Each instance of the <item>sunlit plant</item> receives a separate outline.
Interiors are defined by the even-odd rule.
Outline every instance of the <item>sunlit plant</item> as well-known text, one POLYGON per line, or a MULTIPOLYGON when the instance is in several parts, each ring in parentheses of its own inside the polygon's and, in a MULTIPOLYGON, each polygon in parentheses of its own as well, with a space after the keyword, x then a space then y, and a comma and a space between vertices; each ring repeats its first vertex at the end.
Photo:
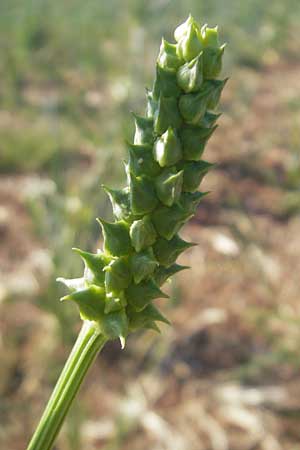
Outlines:
POLYGON ((226 80, 219 79, 225 45, 220 45, 217 28, 209 28, 206 24, 201 28, 190 15, 185 22, 176 28, 174 35, 176 43, 172 44, 163 39, 156 64, 156 76, 152 90, 147 91, 147 105, 145 117, 134 114, 135 132, 133 143, 128 143, 128 159, 124 166, 128 185, 119 191, 103 186, 111 202, 115 220, 111 223, 97 218, 102 230, 103 249, 94 254, 78 249, 74 249, 84 261, 85 269, 82 277, 75 279, 58 278, 70 291, 61 301, 73 301, 78 307, 83 325, 77 340, 57 383, 39 424, 27 450, 50 450, 73 400, 92 362, 108 340, 119 339, 123 349, 129 333, 143 329, 158 330, 157 322, 169 323, 153 302, 156 298, 168 297, 160 288, 168 278, 187 267, 176 264, 177 257, 185 250, 194 245, 183 240, 178 234, 179 230, 194 214, 205 193, 198 191, 199 184, 213 165, 201 159, 206 143, 217 127, 216 122, 220 114, 216 111, 226 80))

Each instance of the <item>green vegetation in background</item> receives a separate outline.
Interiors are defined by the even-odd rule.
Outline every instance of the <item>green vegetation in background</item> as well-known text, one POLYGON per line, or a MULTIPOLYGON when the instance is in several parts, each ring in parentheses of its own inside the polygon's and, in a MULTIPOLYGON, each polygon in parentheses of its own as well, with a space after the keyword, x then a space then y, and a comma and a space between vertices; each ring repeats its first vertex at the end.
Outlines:
MULTIPOLYGON (((271 9, 268 1, 248 0, 241 2, 236 0, 203 2, 192 0, 171 2, 130 0, 90 1, 27 0, 25 8, 22 0, 1 0, 0 12, 0 172, 39 172, 54 182, 56 188, 50 196, 39 195, 28 203, 39 236, 43 239, 48 235, 47 247, 54 249, 55 272, 72 272, 79 268, 66 250, 73 245, 76 237, 81 236, 80 246, 89 246, 98 231, 95 223, 91 233, 91 211, 97 210, 99 215, 106 211, 107 205, 103 195, 99 202, 98 185, 115 180, 116 186, 122 182, 120 172, 114 172, 110 163, 117 156, 123 155, 123 139, 129 137, 132 131, 131 122, 125 118, 124 110, 141 110, 144 80, 152 77, 152 62, 161 35, 167 29, 172 29, 188 11, 212 25, 222 21, 225 40, 230 43, 232 59, 226 64, 246 64, 254 66, 279 54, 295 56, 295 31, 300 15, 299 1, 293 0, 273 0, 271 9), (133 101, 132 86, 141 96, 133 101), (77 213, 69 204, 77 204, 77 213), (84 206, 88 197, 90 209, 84 206)), ((53 297, 57 297, 57 287, 52 285, 46 291, 40 303, 53 310, 53 297)))
MULTIPOLYGON (((295 0, 273 0, 271 9, 268 1, 257 0, 199 1, 153 1, 143 2, 136 0, 88 1, 28 0, 25 7, 21 0, 2 0, 0 7, 0 99, 2 113, 13 114, 12 123, 9 116, 0 121, 0 171, 49 170, 50 163, 54 160, 59 164, 65 153, 72 155, 87 147, 96 152, 99 146, 109 153, 119 150, 121 138, 130 134, 129 126, 122 111, 129 109, 136 109, 131 96, 132 85, 142 87, 145 79, 150 80, 152 75, 149 63, 154 58, 156 45, 167 25, 174 26, 189 11, 212 25, 221 20, 224 25, 225 40, 231 45, 233 62, 255 66, 280 54, 297 56, 295 37, 300 11, 299 2, 295 0)), ((141 95, 137 101, 139 106, 142 99, 141 95)))
MULTIPOLYGON (((95 214, 109 217, 107 202, 100 192, 100 183, 121 184, 121 174, 113 171, 111 161, 124 155, 123 140, 131 135, 131 126, 125 113, 129 109, 142 112, 144 80, 150 80, 153 75, 152 64, 161 35, 167 29, 172 29, 189 10, 197 18, 210 24, 222 23, 222 36, 230 45, 230 58, 225 63, 260 69, 261 65, 274 61, 279 57, 292 64, 299 59, 300 40, 298 30, 300 19, 300 2, 296 0, 224 0, 173 0, 112 0, 108 1, 98 0, 0 0, 0 175, 38 172, 43 180, 51 180, 56 188, 48 194, 38 192, 26 202, 32 216, 37 236, 52 252, 55 272, 49 276, 50 282, 38 299, 39 306, 55 314, 60 323, 71 324, 60 328, 66 339, 72 339, 74 317, 72 305, 62 308, 56 300, 63 289, 53 281, 58 274, 77 275, 80 263, 69 250, 74 244, 92 250, 93 243, 99 233, 97 224, 92 220, 95 214), (141 97, 132 96, 133 85, 141 97)), ((288 188, 296 193, 289 194, 284 206, 293 212, 299 211, 299 126, 295 123, 295 135, 291 150, 295 156, 295 166, 288 171, 288 188)), ((300 108, 296 97, 290 106, 293 111, 300 108)), ((245 83, 244 94, 249 96, 250 87, 245 83)), ((276 174, 271 173, 272 183, 277 183, 276 174)), ((74 433, 76 427, 69 424, 74 433)))

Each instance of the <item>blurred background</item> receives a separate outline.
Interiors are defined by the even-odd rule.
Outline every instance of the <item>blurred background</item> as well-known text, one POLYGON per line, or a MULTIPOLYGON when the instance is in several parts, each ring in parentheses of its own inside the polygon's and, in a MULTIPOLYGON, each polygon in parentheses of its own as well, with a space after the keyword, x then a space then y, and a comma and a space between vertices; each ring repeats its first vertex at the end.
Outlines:
POLYGON ((231 77, 223 95, 221 125, 208 145, 204 158, 218 165, 206 178, 202 189, 213 191, 200 205, 196 218, 183 230, 183 236, 200 244, 181 257, 181 262, 192 266, 192 270, 181 273, 167 288, 172 300, 163 303, 163 310, 173 322, 173 327, 162 327, 163 334, 146 333, 131 336, 124 352, 118 342, 110 343, 93 366, 56 444, 55 450, 295 450, 300 448, 300 314, 299 291, 300 250, 300 4, 299 0, 150 0, 0 0, 0 432, 0 449, 23 450, 43 409, 80 326, 77 310, 71 305, 58 303, 63 290, 55 281, 57 276, 71 277, 81 275, 82 264, 70 247, 94 250, 102 243, 95 216, 111 217, 110 206, 99 186, 104 182, 116 187, 123 184, 122 160, 125 155, 124 141, 132 135, 132 123, 129 111, 144 112, 144 88, 151 85, 161 36, 172 39, 171 31, 191 13, 202 23, 219 24, 222 40, 227 43, 224 72, 231 77))

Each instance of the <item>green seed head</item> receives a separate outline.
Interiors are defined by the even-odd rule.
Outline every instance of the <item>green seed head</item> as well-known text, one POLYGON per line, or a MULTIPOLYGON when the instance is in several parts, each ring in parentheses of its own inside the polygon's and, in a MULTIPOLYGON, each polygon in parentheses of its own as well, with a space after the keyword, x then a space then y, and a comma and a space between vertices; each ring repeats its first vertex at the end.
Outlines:
POLYGON ((127 334, 142 328, 158 330, 157 322, 169 323, 153 304, 156 298, 167 297, 160 288, 169 277, 187 267, 176 264, 179 254, 196 244, 185 242, 178 234, 183 224, 193 216, 206 193, 197 191, 206 173, 212 168, 212 164, 201 159, 206 143, 217 127, 216 122, 220 115, 217 111, 221 94, 227 80, 217 79, 221 70, 225 45, 220 45, 217 27, 209 28, 206 24, 201 28, 190 15, 187 20, 175 29, 175 43, 170 43, 163 39, 160 48, 155 71, 155 79, 152 89, 146 91, 147 102, 146 117, 134 114, 135 130, 133 143, 127 143, 128 160, 125 164, 128 185, 120 190, 103 187, 111 202, 115 221, 111 223, 98 218, 102 230, 104 251, 94 254, 75 249, 84 261, 85 269, 83 277, 71 280, 59 278, 71 292, 62 300, 73 300, 77 305, 83 320, 95 321, 107 339, 120 338, 123 347, 127 334))

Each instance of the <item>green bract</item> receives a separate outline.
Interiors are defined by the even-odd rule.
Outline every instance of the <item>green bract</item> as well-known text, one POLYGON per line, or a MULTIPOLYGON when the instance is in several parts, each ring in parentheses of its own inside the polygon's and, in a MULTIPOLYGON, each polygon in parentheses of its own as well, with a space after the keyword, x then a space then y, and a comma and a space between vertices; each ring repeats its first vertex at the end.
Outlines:
POLYGON ((146 90, 147 102, 146 117, 134 114, 135 132, 133 143, 128 143, 128 162, 124 164, 129 185, 119 190, 103 187, 111 201, 115 220, 112 224, 99 218, 104 241, 103 251, 94 254, 75 249, 85 262, 84 277, 72 280, 60 279, 71 291, 63 300, 73 300, 79 308, 82 319, 96 322, 106 339, 121 338, 122 345, 128 333, 143 328, 157 329, 156 321, 168 322, 152 303, 156 298, 167 297, 159 288, 172 275, 186 268, 175 263, 181 253, 196 244, 186 242, 179 237, 178 233, 183 224, 194 215, 199 203, 205 194, 198 191, 199 184, 213 165, 201 159, 206 143, 216 128, 215 124, 220 114, 216 111, 222 91, 227 80, 216 79, 220 73, 225 45, 219 45, 218 28, 200 27, 190 15, 187 20, 174 30, 175 43, 169 43, 163 38, 157 60, 155 79, 152 90, 146 90))

